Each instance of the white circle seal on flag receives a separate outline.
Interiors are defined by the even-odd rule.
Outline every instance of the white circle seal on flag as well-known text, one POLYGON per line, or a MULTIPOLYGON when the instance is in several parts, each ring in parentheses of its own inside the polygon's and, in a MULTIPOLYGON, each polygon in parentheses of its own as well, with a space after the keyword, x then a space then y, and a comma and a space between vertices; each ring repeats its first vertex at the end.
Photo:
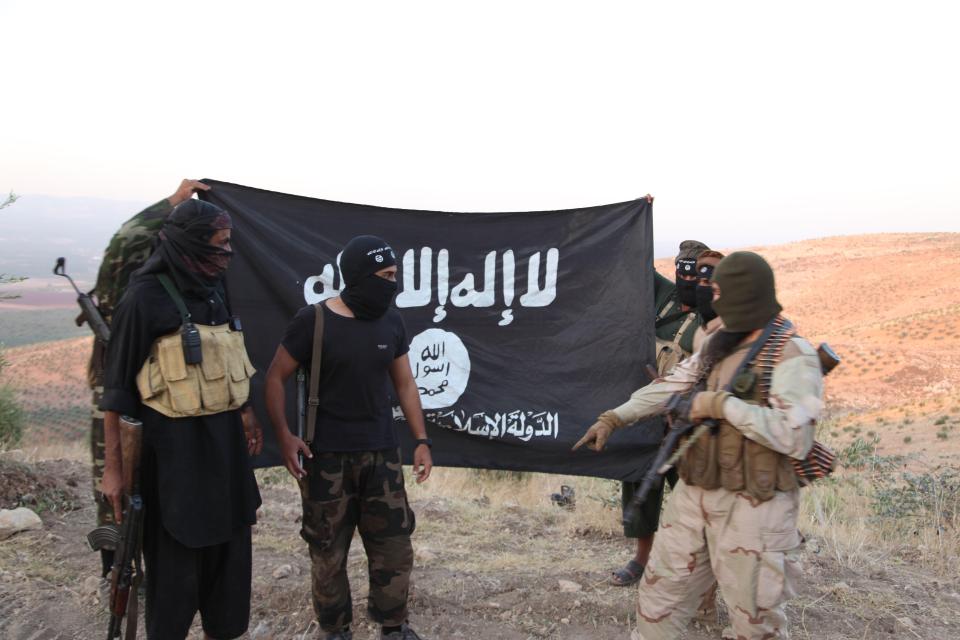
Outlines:
POLYGON ((421 397, 421 402, 424 409, 436 409, 450 407, 457 402, 466 389, 471 369, 469 354, 462 340, 454 333, 437 328, 429 328, 414 337, 410 344, 409 359, 412 372, 421 397))

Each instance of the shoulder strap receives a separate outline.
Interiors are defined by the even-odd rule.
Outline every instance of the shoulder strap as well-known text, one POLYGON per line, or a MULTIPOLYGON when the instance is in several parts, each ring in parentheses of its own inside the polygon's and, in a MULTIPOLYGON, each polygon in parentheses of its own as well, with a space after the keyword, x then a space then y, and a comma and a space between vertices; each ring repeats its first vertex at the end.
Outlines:
POLYGON ((673 344, 676 345, 676 348, 683 352, 686 352, 680 344, 684 337, 686 332, 691 325, 697 318, 696 314, 690 311, 689 314, 674 335, 673 344))
POLYGON ((778 315, 768 323, 760 337, 756 340, 747 354, 741 362, 723 391, 731 392, 733 389, 733 384, 737 377, 748 367, 761 351, 774 332, 786 325, 791 326, 788 320, 778 315))
POLYGON ((156 276, 164 288, 171 297, 176 305, 185 325, 191 320, 191 315, 187 309, 180 293, 168 275, 164 273, 161 273, 156 276))
POLYGON ((680 319, 687 315, 695 313, 692 310, 690 311, 679 311, 669 315, 663 316, 657 319, 655 323, 655 328, 659 328, 663 326, 667 325, 680 319))
POLYGON ((664 319, 667 314, 675 307, 676 303, 674 296, 669 297, 664 305, 659 311, 656 318, 658 322, 663 319, 664 319))
POLYGON ((322 344, 324 328, 324 306, 322 302, 313 305, 316 313, 313 340, 313 346, 311 360, 311 367, 309 379, 309 392, 307 410, 307 418, 305 443, 310 446, 314 437, 316 424, 317 408, 319 404, 319 378, 322 354, 322 344))

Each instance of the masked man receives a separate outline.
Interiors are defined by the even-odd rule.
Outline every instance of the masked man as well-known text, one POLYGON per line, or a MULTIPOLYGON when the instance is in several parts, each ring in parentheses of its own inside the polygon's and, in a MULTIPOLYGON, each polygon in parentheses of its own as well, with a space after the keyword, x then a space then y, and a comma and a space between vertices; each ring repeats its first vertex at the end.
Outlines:
MULTIPOLYGON (((153 251, 159 231, 164 221, 174 207, 192 197, 195 192, 210 190, 209 186, 195 180, 184 179, 174 194, 148 207, 124 223, 111 239, 103 257, 94 288, 100 312, 108 324, 133 272, 142 267, 153 251)), ((104 435, 103 412, 98 408, 103 391, 103 379, 105 367, 105 346, 98 340, 94 340, 88 372, 88 380, 93 393, 90 438, 94 497, 97 505, 97 526, 113 523, 113 510, 109 502, 103 499, 101 484, 104 467, 104 435)), ((104 549, 101 553, 102 567, 102 576, 106 577, 112 567, 113 551, 104 549)))
POLYGON ((313 599, 316 615, 327 640, 351 640, 352 604, 346 566, 354 529, 358 529, 367 554, 369 573, 368 613, 381 627, 382 640, 420 640, 407 621, 407 601, 413 557, 410 540, 416 522, 407 500, 390 394, 394 390, 415 442, 414 470, 418 484, 429 478, 432 462, 419 395, 407 356, 409 345, 401 315, 390 306, 397 289, 395 252, 382 238, 360 235, 345 246, 339 261, 345 287, 340 296, 301 309, 291 322, 271 364, 266 380, 267 405, 286 467, 300 482, 303 510, 302 536, 308 544, 312 562, 313 599), (315 437, 310 447, 288 430, 283 383, 299 366, 311 372, 317 314, 323 314, 315 437), (308 458, 303 468, 297 459, 300 453, 308 458))
POLYGON ((663 411, 673 394, 686 394, 687 417, 695 422, 710 419, 717 422, 690 445, 678 463, 680 479, 671 496, 639 590, 637 627, 631 636, 635 640, 659 640, 679 637, 716 578, 729 610, 731 626, 723 631, 723 637, 750 640, 787 638, 784 604, 794 594, 801 540, 797 527, 799 484, 790 459, 802 460, 812 447, 816 420, 823 407, 822 373, 816 351, 783 317, 775 293, 773 272, 763 258, 754 253, 736 252, 720 261, 713 274, 714 307, 725 327, 708 338, 701 351, 678 365, 668 376, 635 392, 627 402, 609 412, 588 430, 581 443, 600 451, 613 430, 663 411), (756 356, 743 363, 762 336, 756 356))
MULTIPOLYGON (((696 259, 698 254, 708 249, 702 242, 687 239, 681 243, 675 261, 676 275, 674 283, 655 272, 654 292, 657 313, 655 326, 657 347, 656 358, 658 376, 664 376, 680 361, 689 356, 693 348, 694 335, 699 325, 697 313, 697 292, 696 259)), ((614 586, 628 586, 636 583, 642 576, 658 526, 663 494, 662 484, 651 492, 640 508, 633 510, 632 517, 624 519, 624 537, 637 539, 635 556, 626 565, 612 573, 610 581, 614 586)), ((621 498, 625 516, 640 482, 622 482, 621 498)), ((668 479, 673 486, 677 478, 672 473, 668 479)))
POLYGON ((222 279, 231 255, 231 216, 209 203, 189 199, 175 208, 159 231, 160 244, 144 266, 135 273, 114 314, 101 409, 105 412, 105 467, 102 486, 120 520, 122 463, 117 424, 121 414, 142 420, 141 492, 145 507, 143 550, 146 572, 146 629, 148 638, 185 638, 198 610, 208 638, 225 639, 241 636, 248 627, 251 583, 251 528, 261 501, 249 457, 260 448, 259 428, 247 403, 253 368, 248 358, 238 320, 231 315, 222 279))
POLYGON ((714 293, 711 280, 715 268, 724 257, 723 253, 707 250, 700 253, 696 262, 697 284, 696 290, 697 310, 699 318, 698 327, 694 335, 693 344, 693 351, 697 352, 701 349, 706 338, 720 329, 723 325, 712 305, 714 293))

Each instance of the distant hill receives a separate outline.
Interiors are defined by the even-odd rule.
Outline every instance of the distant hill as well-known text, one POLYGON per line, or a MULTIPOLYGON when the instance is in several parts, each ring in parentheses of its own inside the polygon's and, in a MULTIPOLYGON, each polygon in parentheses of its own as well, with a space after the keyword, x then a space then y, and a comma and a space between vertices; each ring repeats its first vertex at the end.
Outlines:
POLYGON ((92 282, 107 243, 122 223, 150 203, 74 197, 55 197, 39 195, 22 195, 14 204, 0 212, 0 271, 35 278, 49 276, 57 257, 66 256, 68 269, 77 280, 92 282))
MULTIPOLYGON (((56 197, 30 194, 21 196, 15 203, 0 214, 0 272, 27 276, 35 281, 20 288, 33 292, 39 288, 46 289, 51 271, 57 257, 66 256, 68 270, 78 282, 84 285, 92 285, 104 250, 109 240, 122 223, 151 203, 82 197, 56 197)), ((676 242, 654 240, 655 255, 669 256, 676 252, 676 242)))
MULTIPOLYGON (((829 428, 837 442, 847 443, 857 437, 879 437, 883 451, 900 453, 921 452, 946 458, 960 452, 960 361, 960 275, 960 233, 914 233, 836 237, 752 248, 767 257, 775 269, 780 299, 788 315, 813 345, 828 341, 844 361, 826 381, 829 428)), ((31 416, 41 416, 43 405, 65 404, 60 413, 78 415, 87 393, 82 373, 88 354, 89 337, 8 349, 7 356, 12 363, 8 378, 23 394, 31 416)), ((78 334, 69 322, 74 312, 64 310, 58 320, 47 311, 22 311, 6 319, 16 319, 19 333, 29 333, 31 312, 38 314, 35 329, 48 335, 47 339, 78 334)), ((660 259, 655 266, 672 279, 672 259, 660 259)))

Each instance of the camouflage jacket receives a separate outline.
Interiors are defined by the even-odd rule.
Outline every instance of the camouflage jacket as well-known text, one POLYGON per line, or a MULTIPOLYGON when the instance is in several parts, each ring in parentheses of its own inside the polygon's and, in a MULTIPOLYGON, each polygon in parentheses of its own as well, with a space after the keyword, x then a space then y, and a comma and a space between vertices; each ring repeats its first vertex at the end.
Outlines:
POLYGON ((164 199, 143 210, 124 223, 112 238, 104 254, 94 289, 103 315, 109 320, 117 303, 122 295, 132 273, 141 267, 153 251, 155 239, 166 218, 172 209, 169 200, 164 199))

